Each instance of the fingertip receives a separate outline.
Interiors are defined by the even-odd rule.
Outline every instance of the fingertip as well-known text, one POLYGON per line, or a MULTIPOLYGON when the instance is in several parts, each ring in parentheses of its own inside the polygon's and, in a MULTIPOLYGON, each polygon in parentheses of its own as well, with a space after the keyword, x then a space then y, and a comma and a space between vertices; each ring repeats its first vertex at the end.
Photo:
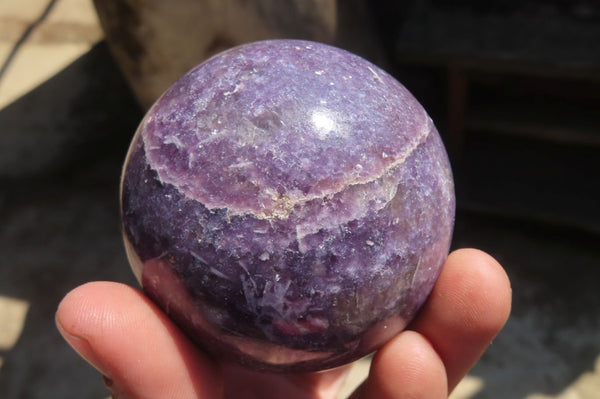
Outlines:
POLYGON ((438 285, 434 289, 436 293, 442 292, 447 296, 451 297, 443 306, 454 305, 450 313, 457 323, 461 323, 465 327, 461 333, 469 333, 475 338, 491 339, 501 330, 510 315, 512 298, 512 290, 509 278, 503 267, 490 255, 480 250, 469 248, 453 251, 449 256, 438 285))
POLYGON ((375 397, 383 399, 394 398, 423 398, 434 399, 447 397, 447 379, 444 364, 428 340, 419 333, 412 331, 404 331, 389 342, 377 352, 373 359, 369 376, 362 390, 365 398, 375 397))
POLYGON ((96 354, 93 343, 90 343, 90 338, 93 342, 94 334, 102 334, 101 330, 105 324, 103 313, 105 313, 102 308, 96 305, 98 297, 97 292, 107 292, 108 284, 112 285, 117 283, 95 282, 90 282, 75 288, 68 292, 58 305, 55 315, 55 322, 57 329, 70 346, 83 358, 99 371, 104 374, 108 373, 107 368, 103 363, 102 357, 96 354))
POLYGON ((109 324, 114 317, 114 313, 112 309, 112 300, 124 301, 128 302, 134 297, 139 297, 143 295, 133 288, 124 284, 111 282, 99 281, 86 283, 77 287, 68 292, 58 305, 55 315, 55 319, 60 330, 72 335, 79 337, 85 337, 89 332, 92 326, 97 329, 109 324), (111 302, 106 300, 111 298, 111 302))

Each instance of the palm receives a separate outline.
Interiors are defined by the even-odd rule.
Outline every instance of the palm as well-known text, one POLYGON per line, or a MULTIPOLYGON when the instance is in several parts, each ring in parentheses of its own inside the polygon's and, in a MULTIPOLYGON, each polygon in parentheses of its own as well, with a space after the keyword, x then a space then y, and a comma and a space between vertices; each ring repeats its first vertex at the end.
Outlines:
POLYGON ((346 366, 324 372, 297 374, 266 374, 253 372, 237 367, 225 366, 223 370, 225 391, 225 396, 229 398, 248 399, 284 397, 288 399, 335 399, 351 366, 346 366))

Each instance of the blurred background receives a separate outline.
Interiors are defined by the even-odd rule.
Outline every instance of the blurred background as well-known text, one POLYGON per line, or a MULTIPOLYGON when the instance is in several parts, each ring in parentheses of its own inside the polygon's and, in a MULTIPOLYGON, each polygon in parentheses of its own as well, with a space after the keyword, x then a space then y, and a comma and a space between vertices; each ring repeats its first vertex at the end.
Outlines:
MULTIPOLYGON (((118 189, 121 165, 129 142, 147 106, 180 75, 211 54, 240 43, 272 37, 304 38, 335 44, 368 58, 393 74, 424 104, 441 132, 453 161, 458 205, 453 247, 478 247, 494 255, 507 270, 513 284, 513 313, 506 327, 454 393, 452 399, 600 399, 600 2, 593 0, 492 0, 486 1, 394 0, 144 0, 77 0, 1 0, 0 5, 0 398, 107 398, 100 376, 65 345, 54 326, 54 313, 60 299, 73 287, 91 280, 114 280, 136 285, 122 248, 118 210, 118 189)), ((366 375, 367 359, 357 363, 342 397, 366 375)))

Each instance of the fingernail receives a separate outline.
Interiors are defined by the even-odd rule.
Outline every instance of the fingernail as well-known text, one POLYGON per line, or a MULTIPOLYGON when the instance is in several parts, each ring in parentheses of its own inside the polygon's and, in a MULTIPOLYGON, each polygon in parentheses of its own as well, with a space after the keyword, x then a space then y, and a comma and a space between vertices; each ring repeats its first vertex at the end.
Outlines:
POLYGON ((104 369, 102 363, 97 356, 93 350, 89 342, 85 337, 79 336, 70 332, 63 326, 57 317, 55 321, 58 330, 63 337, 76 352, 89 363, 104 375, 108 375, 104 369))

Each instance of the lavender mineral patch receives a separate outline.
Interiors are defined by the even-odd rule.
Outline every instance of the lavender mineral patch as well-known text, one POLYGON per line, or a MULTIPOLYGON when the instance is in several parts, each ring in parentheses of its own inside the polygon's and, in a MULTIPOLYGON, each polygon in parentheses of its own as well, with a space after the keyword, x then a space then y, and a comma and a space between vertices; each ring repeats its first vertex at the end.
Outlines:
POLYGON ((445 149, 431 120, 416 99, 388 73, 354 54, 322 44, 291 40, 271 40, 236 47, 211 58, 182 77, 154 104, 140 125, 129 150, 122 179, 122 213, 125 242, 130 263, 146 294, 172 318, 198 345, 216 357, 265 371, 312 371, 338 366, 370 353, 407 326, 429 295, 449 250, 455 210, 452 175, 445 149))

